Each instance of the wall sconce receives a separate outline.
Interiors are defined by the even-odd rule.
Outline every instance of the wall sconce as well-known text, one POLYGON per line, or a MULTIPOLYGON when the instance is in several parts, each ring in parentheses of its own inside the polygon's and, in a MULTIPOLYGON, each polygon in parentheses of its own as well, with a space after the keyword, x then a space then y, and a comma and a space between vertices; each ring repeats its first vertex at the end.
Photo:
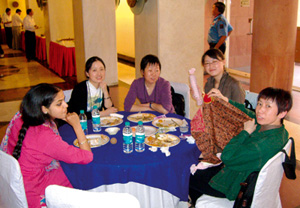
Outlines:
POLYGON ((18 8, 19 4, 17 1, 13 1, 12 4, 12 5, 14 8, 18 8))
POLYGON ((137 15, 141 13, 144 7, 144 4, 148 1, 146 0, 127 0, 127 4, 128 4, 132 12, 137 15))

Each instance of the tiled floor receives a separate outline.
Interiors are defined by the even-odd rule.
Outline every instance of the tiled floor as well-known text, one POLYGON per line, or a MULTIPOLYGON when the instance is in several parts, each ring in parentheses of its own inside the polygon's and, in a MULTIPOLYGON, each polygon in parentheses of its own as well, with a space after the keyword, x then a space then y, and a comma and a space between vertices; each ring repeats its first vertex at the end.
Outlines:
MULTIPOLYGON (((76 82, 76 77, 68 77, 60 78, 41 64, 35 61, 27 63, 23 51, 14 51, 3 45, 5 52, 5 58, 0 59, 0 137, 0 142, 4 134, 7 124, 18 109, 21 99, 29 89, 29 87, 41 82, 53 83, 59 86, 63 89, 68 89, 72 88, 76 82)), ((118 70, 119 82, 118 86, 114 86, 110 87, 111 96, 114 104, 119 110, 123 110, 123 102, 129 89, 129 85, 133 80, 135 76, 135 69, 125 64, 118 63, 118 70)), ((300 200, 298 196, 300 192, 300 179, 294 180, 296 181, 289 180, 284 177, 282 182, 281 191, 280 190, 283 208, 294 208, 300 205, 300 200)), ((300 111, 299 107, 300 99, 300 93, 293 90, 294 102, 294 107, 287 120, 292 121, 295 126, 291 126, 292 129, 300 127, 296 124, 300 124, 300 111)), ((249 90, 249 79, 236 76, 241 81, 244 88, 249 90)), ((300 175, 300 171, 296 170, 299 177, 300 175)), ((300 71, 299 73, 299 79, 300 77, 300 71)))

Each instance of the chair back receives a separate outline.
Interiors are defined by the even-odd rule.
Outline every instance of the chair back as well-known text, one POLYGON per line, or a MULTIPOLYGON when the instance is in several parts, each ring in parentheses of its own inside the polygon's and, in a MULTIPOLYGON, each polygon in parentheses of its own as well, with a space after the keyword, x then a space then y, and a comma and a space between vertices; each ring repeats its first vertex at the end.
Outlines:
MULTIPOLYGON (((284 170, 283 171, 282 163, 285 158, 285 154, 280 151, 276 155, 269 159, 267 163, 263 166, 259 173, 256 183, 251 208, 281 208, 281 202, 280 198, 279 191, 280 186, 284 170)), ((234 204, 234 201, 230 201, 226 198, 220 198, 207 195, 203 195, 197 200, 196 204, 196 208, 213 208, 217 207, 228 208, 232 208, 234 204)), ((288 154, 289 154, 292 141, 290 138, 284 148, 288 154)))
POLYGON ((171 87, 173 87, 176 94, 177 93, 183 95, 184 99, 185 107, 185 116, 186 118, 190 118, 190 89, 188 85, 184 83, 172 82, 170 82, 171 87))
POLYGON ((63 91, 65 98, 65 102, 69 102, 69 100, 70 100, 73 89, 69 89, 71 90, 65 90, 63 91))
POLYGON ((87 208, 85 207, 94 208, 103 207, 118 208, 122 207, 123 208, 140 208, 140 204, 136 197, 130 194, 126 193, 102 192, 95 192, 87 191, 71 188, 69 188, 57 185, 51 185, 46 188, 45 194, 47 207, 50 208, 64 207, 73 208, 87 208))
POLYGON ((0 150, 0 193, 0 207, 3 208, 27 208, 28 206, 24 188, 23 179, 18 161, 15 158, 0 150))
MULTIPOLYGON (((281 203, 280 199, 279 190, 284 171, 282 166, 282 162, 283 162, 285 158, 285 154, 280 151, 274 156, 270 159, 268 161, 263 167, 259 173, 256 183, 253 199, 251 206, 253 208, 257 207, 272 208, 281 208, 281 203)), ((284 148, 288 155, 289 154, 291 145, 291 140, 290 138, 284 148)))
POLYGON ((246 93, 245 98, 245 104, 246 108, 250 108, 249 109, 252 107, 251 111, 252 110, 256 110, 255 109, 257 105, 257 101, 258 93, 251 92, 248 90, 246 90, 245 93, 246 93), (248 107, 247 105, 252 105, 248 107))

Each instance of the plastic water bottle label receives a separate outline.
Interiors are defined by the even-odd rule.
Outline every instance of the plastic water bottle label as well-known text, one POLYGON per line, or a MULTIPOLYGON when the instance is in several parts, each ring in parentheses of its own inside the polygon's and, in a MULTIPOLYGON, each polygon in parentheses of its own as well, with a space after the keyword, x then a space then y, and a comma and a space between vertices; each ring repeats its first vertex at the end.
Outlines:
POLYGON ((136 136, 136 141, 135 139, 136 143, 144 143, 145 139, 145 134, 143 133, 138 133, 137 131, 136 136))
POLYGON ((98 116, 92 116, 92 120, 93 124, 100 124, 100 115, 96 115, 98 116))
POLYGON ((132 142, 132 133, 128 134, 123 134, 123 140, 125 144, 131 144, 132 142))
POLYGON ((80 123, 83 130, 87 129, 87 121, 81 120, 80 123))

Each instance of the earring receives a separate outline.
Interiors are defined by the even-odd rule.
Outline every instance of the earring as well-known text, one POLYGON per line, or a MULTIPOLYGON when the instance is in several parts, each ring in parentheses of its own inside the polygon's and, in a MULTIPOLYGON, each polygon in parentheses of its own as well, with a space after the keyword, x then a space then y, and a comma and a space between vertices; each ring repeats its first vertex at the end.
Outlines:
POLYGON ((47 114, 47 112, 42 112, 45 114, 47 114))

